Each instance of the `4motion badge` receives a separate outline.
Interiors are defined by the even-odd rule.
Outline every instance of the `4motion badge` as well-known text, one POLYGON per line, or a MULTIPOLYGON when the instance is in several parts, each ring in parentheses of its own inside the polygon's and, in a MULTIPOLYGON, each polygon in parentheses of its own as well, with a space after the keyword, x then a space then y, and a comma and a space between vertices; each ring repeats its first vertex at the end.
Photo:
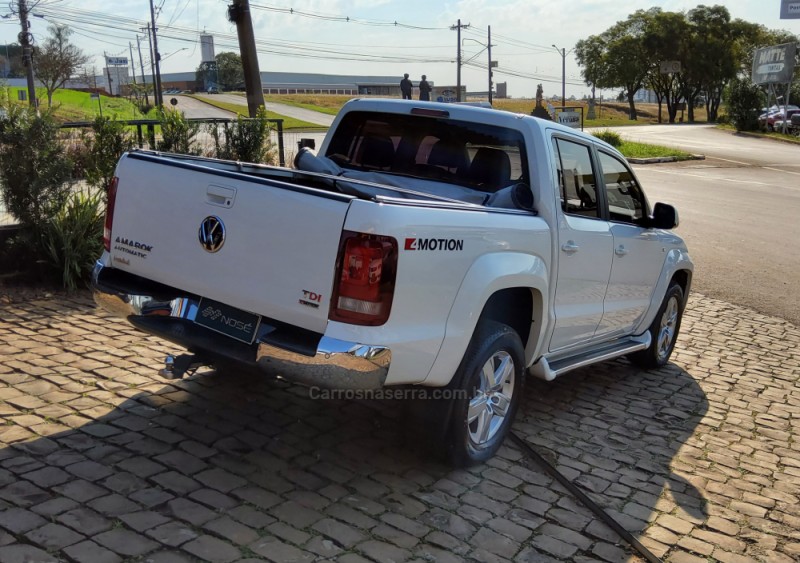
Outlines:
POLYGON ((200 243, 207 252, 212 253, 219 251, 224 244, 225 240, 225 227, 221 219, 216 216, 208 216, 202 222, 199 231, 199 239, 200 243))

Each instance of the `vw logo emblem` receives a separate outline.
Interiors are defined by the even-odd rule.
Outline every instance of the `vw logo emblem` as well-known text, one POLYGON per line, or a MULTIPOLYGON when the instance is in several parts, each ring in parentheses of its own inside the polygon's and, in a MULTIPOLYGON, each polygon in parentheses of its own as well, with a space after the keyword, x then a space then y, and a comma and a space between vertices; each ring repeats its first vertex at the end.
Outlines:
POLYGON ((224 244, 225 240, 225 228, 221 219, 216 216, 208 216, 202 222, 199 231, 199 239, 200 243, 207 252, 212 253, 218 252, 224 244))

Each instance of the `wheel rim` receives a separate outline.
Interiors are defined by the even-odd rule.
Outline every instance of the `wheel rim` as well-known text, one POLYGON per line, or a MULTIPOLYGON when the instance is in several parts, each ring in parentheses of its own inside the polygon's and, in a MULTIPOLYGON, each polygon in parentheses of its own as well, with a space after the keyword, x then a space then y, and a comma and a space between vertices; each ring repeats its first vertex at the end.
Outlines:
POLYGON ((657 339, 657 357, 659 361, 663 361, 668 357, 671 352, 675 337, 679 314, 679 304, 677 298, 673 296, 668 301, 661 318, 657 339))
POLYGON ((496 351, 487 361, 479 373, 479 384, 474 397, 470 400, 467 418, 467 422, 470 442, 474 446, 479 447, 484 445, 495 437, 509 414, 515 385, 515 367, 513 357, 507 351, 496 351))

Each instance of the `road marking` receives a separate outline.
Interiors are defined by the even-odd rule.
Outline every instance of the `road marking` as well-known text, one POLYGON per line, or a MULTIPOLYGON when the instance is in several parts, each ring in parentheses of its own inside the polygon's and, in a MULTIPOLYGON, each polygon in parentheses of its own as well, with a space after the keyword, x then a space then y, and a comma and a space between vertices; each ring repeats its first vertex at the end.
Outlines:
POLYGON ((764 169, 784 173, 800 176, 800 172, 794 172, 765 166, 764 169))
POLYGON ((745 162, 729 159, 713 156, 707 156, 707 159, 718 160, 722 161, 727 162, 749 166, 752 166, 752 164, 745 162))

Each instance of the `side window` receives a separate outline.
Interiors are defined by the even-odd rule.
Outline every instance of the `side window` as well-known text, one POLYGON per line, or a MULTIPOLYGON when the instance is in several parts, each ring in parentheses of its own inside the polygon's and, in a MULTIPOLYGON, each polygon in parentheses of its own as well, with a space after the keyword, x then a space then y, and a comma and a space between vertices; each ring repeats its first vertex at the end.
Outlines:
POLYGON ((562 210, 568 214, 596 218, 601 217, 601 211, 598 205, 597 192, 597 186, 589 147, 562 139, 553 139, 555 154, 560 186, 562 210))
POLYGON ((619 222, 638 223, 647 215, 646 201, 643 193, 633 176, 629 168, 622 162, 616 158, 603 152, 599 152, 599 159, 605 184, 608 203, 610 220, 619 222))

